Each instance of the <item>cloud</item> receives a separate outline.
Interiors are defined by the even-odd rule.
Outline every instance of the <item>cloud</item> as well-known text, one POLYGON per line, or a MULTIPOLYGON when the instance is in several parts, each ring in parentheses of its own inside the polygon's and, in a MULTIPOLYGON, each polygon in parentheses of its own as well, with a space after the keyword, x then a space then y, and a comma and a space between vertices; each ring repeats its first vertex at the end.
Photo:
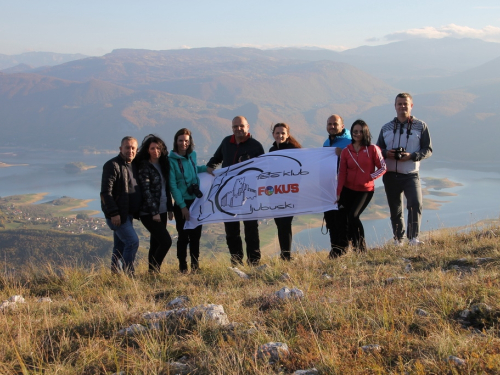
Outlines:
POLYGON ((437 39, 447 37, 480 39, 485 41, 494 42, 500 42, 500 27, 491 26, 487 26, 481 29, 476 29, 469 27, 452 24, 439 27, 428 27, 398 31, 384 36, 384 39, 390 41, 400 41, 418 38, 433 39, 437 39))

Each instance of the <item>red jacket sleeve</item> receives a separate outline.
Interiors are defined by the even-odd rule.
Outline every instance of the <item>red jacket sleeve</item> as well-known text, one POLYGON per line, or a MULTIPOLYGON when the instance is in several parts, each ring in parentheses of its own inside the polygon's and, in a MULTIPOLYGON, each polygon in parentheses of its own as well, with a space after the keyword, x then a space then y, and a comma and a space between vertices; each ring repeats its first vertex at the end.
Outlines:
POLYGON ((374 145, 371 145, 370 148, 372 152, 371 153, 373 162, 377 168, 371 175, 372 179, 374 180, 382 176, 386 172, 387 168, 381 150, 378 146, 374 145))

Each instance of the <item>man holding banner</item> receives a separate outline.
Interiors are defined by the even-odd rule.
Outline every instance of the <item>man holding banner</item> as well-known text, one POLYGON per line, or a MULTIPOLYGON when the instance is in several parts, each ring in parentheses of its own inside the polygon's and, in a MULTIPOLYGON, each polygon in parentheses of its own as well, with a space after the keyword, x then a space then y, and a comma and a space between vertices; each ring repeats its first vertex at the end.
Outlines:
MULTIPOLYGON (((249 132, 249 125, 247 119, 242 116, 236 116, 232 121, 232 128, 233 134, 224 138, 214 155, 207 164, 207 172, 212 173, 216 165, 222 163, 222 168, 246 161, 264 154, 264 149, 260 142, 252 138, 249 132)), ((234 266, 239 264, 243 265, 243 247, 240 232, 240 221, 235 221, 225 222, 224 223, 226 235, 226 240, 231 256, 231 264, 234 266)), ((247 251, 247 261, 249 265, 258 265, 261 257, 260 248, 260 243, 258 227, 258 220, 244 220, 244 225, 245 239, 247 251)))
MULTIPOLYGON (((351 143, 351 135, 349 130, 345 128, 342 117, 336 114, 332 114, 327 120, 327 124, 326 129, 329 135, 322 147, 335 147, 335 154, 340 157, 341 151, 351 143)), ((337 209, 324 212, 324 216, 327 230, 329 231, 331 247, 329 257, 332 258, 338 257, 344 253, 348 245, 345 240, 342 239, 339 235, 344 230, 339 230, 341 225, 346 225, 345 220, 341 219, 337 209)), ((338 165, 336 165, 335 173, 338 174, 338 165)))

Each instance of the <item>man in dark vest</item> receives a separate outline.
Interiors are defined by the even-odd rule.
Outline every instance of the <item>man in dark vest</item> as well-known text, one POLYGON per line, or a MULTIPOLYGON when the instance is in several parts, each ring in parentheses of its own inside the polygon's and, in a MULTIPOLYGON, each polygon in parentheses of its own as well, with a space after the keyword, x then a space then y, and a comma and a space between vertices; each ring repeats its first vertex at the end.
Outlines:
MULTIPOLYGON (((242 116, 236 116, 232 121, 232 128, 233 134, 224 138, 213 156, 207 164, 207 172, 212 173, 216 165, 222 163, 222 167, 227 167, 232 165, 264 154, 264 150, 261 144, 250 135, 248 122, 246 118, 242 116)), ((243 221, 247 254, 247 262, 251 265, 258 265, 261 257, 259 233, 257 220, 249 220, 243 221)), ((243 247, 240 232, 240 221, 234 222, 225 222, 226 241, 231 255, 231 264, 234 266, 242 263, 243 259, 243 247)))

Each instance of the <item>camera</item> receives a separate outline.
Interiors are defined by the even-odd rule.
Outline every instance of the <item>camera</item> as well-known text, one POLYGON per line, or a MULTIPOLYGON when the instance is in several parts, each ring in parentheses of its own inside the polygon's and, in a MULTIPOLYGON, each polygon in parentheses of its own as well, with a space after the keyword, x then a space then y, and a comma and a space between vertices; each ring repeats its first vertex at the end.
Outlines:
POLYGON ((402 147, 398 147, 393 149, 395 153, 394 156, 395 160, 400 160, 402 157, 401 153, 406 152, 406 149, 402 147))
POLYGON ((199 186, 198 184, 193 183, 187 188, 187 192, 191 195, 195 195, 197 198, 201 198, 203 197, 203 193, 200 191, 199 186))

